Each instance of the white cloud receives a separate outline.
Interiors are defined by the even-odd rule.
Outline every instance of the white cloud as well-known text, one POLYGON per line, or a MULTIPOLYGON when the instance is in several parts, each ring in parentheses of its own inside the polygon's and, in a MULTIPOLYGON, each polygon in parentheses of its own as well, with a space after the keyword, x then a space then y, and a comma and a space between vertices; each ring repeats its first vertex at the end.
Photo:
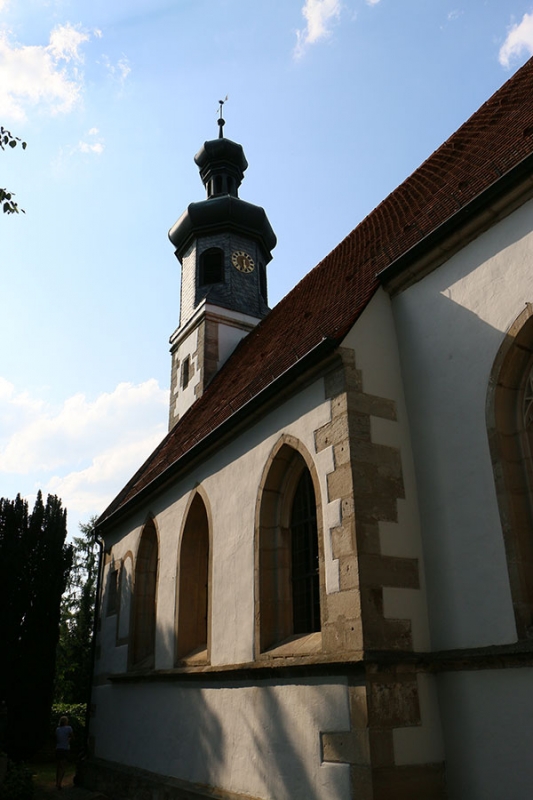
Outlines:
POLYGON ((161 389, 154 379, 138 385, 122 382, 111 393, 104 393, 90 402, 82 393, 70 397, 58 408, 54 408, 24 392, 17 392, 14 386, 0 377, 0 471, 4 483, 9 480, 23 496, 32 497, 38 488, 59 496, 70 513, 70 519, 102 512, 108 504, 165 435, 168 403, 168 390, 161 389))
POLYGON ((76 512, 81 515, 90 515, 103 512, 112 500, 140 466, 161 440, 163 434, 159 431, 151 432, 135 441, 119 445, 95 456, 90 465, 85 469, 68 473, 63 476, 54 475, 44 487, 44 492, 58 495, 70 512, 76 512))
POLYGON ((307 46, 329 37, 331 33, 331 25, 340 17, 341 9, 341 4, 340 0, 306 0, 301 12, 306 20, 306 25, 305 29, 297 31, 297 43, 294 52, 295 58, 300 58, 304 53, 307 46))
POLYGON ((94 153, 100 155, 104 150, 104 145, 99 142, 95 143, 91 143, 80 141, 77 148, 80 152, 85 153, 94 153))
MULTIPOLYGON (((79 141, 78 145, 73 150, 73 152, 92 153, 97 155, 101 155, 105 149, 104 140, 100 137, 95 141, 79 141)), ((99 133, 98 128, 91 128, 88 132, 88 137, 97 137, 99 133)))
POLYGON ((533 13, 529 14, 525 13, 520 23, 512 25, 508 31, 507 36, 499 52, 499 62, 505 68, 509 68, 512 61, 521 57, 524 52, 529 55, 533 55, 533 13))
POLYGON ((107 71, 110 77, 115 81, 121 84, 123 84, 130 73, 131 69, 129 62, 126 56, 122 56, 115 64, 112 64, 108 56, 104 54, 101 57, 101 62, 107 71))
POLYGON ((80 46, 90 38, 88 33, 80 30, 79 27, 74 27, 69 23, 66 25, 57 27, 50 33, 50 43, 47 48, 52 57, 59 60, 83 62, 83 57, 80 51, 80 46))
POLYGON ((21 121, 26 119, 27 107, 37 107, 51 114, 70 112, 80 100, 83 84, 83 76, 79 68, 83 62, 82 45, 90 39, 90 35, 80 27, 69 24, 56 26, 51 32, 49 44, 45 46, 35 45, 21 45, 13 43, 6 32, 0 33, 0 116, 21 121))
POLYGON ((379 0, 366 0, 367 5, 372 6, 376 5, 381 1, 379 0))
POLYGON ((447 16, 447 20, 450 22, 457 20, 464 13, 462 10, 456 9, 451 11, 450 11, 447 16))

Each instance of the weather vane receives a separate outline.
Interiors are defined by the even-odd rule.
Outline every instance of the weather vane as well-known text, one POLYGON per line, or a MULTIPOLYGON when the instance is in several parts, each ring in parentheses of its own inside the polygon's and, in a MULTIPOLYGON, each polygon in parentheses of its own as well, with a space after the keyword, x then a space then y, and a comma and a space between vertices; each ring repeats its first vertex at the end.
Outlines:
POLYGON ((223 138, 223 129, 225 122, 222 116, 223 108, 224 103, 228 100, 228 94, 223 100, 219 100, 219 117, 218 121, 219 129, 219 138, 223 138))

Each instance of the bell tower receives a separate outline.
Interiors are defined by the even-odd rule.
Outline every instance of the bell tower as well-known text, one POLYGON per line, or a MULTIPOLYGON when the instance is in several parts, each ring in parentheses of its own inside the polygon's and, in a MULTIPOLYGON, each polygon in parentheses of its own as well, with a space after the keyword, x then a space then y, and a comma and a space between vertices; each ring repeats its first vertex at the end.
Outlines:
POLYGON ((170 338, 172 363, 169 429, 173 427, 181 416, 203 392, 211 379, 231 354, 239 341, 268 313, 267 282, 266 266, 272 257, 271 250, 276 246, 276 238, 263 208, 246 202, 239 198, 238 191, 248 166, 242 146, 224 137, 221 101, 218 138, 205 142, 195 158, 207 195, 206 200, 191 203, 168 233, 182 268, 179 326, 170 338))

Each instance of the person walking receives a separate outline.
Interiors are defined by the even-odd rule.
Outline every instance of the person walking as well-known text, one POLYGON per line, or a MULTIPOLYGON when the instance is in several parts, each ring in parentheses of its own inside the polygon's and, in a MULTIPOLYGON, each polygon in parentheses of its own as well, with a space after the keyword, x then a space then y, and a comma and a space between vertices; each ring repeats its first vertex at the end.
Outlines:
POLYGON ((68 716, 60 716, 59 724, 56 730, 56 787, 58 790, 62 789, 62 783, 65 773, 70 751, 70 743, 73 737, 73 729, 68 723, 68 716))

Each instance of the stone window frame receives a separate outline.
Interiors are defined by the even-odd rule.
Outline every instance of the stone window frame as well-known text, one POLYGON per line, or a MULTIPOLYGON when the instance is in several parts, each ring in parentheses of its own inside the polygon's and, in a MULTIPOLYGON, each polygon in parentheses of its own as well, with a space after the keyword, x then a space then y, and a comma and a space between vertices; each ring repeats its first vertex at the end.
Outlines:
POLYGON ((286 656, 305 656, 322 652, 322 632, 324 628, 326 601, 324 553, 324 536, 322 506, 322 495, 314 461, 305 446, 294 436, 283 434, 274 445, 264 466, 256 501, 255 522, 255 599, 254 650, 256 659, 280 658, 286 656), (321 631, 294 635, 292 631, 292 600, 290 580, 290 520, 293 498, 302 472, 306 467, 309 471, 315 493, 319 563, 319 583, 321 614, 321 631), (266 562, 269 548, 264 547, 268 530, 274 530, 280 546, 273 557, 277 559, 277 566, 271 580, 268 580, 266 562), (282 591, 276 603, 272 597, 275 588, 282 591))
POLYGON ((491 373, 487 395, 486 414, 488 437, 508 566, 510 585, 518 637, 522 639, 530 638, 533 631, 533 464, 532 456, 533 433, 526 430, 523 412, 525 393, 533 368, 533 306, 529 303, 508 330, 496 356, 491 373))
POLYGON ((157 600, 159 580, 159 568, 160 538, 155 518, 150 514, 144 523, 139 537, 133 572, 130 630, 128 654, 129 668, 133 670, 140 669, 153 669, 155 665, 155 656, 157 632, 157 600), (146 624, 146 617, 150 617, 149 624, 146 624), (143 597, 138 593, 143 590, 143 597))
MULTIPOLYGON (((213 528, 211 508, 207 494, 199 484, 191 493, 182 519, 178 545, 175 603, 175 649, 174 660, 176 666, 192 666, 209 665, 211 660, 212 595, 212 553, 213 549, 212 534, 213 528), (182 652, 182 635, 179 630, 182 624, 180 618, 184 611, 181 597, 184 560, 183 547, 187 537, 191 538, 188 526, 191 522, 191 513, 195 513, 193 506, 199 502, 203 505, 206 521, 206 536, 207 552, 206 556, 197 550, 188 554, 188 561, 205 557, 206 581, 206 642, 198 642, 198 610, 195 605, 201 600, 201 596, 197 595, 193 598, 187 593, 187 604, 194 600, 192 617, 196 623, 188 633, 188 639, 193 641, 193 647, 186 646, 182 652)), ((190 617, 190 606, 188 605, 188 616, 190 617)), ((195 544, 193 539, 190 544, 195 544)))

